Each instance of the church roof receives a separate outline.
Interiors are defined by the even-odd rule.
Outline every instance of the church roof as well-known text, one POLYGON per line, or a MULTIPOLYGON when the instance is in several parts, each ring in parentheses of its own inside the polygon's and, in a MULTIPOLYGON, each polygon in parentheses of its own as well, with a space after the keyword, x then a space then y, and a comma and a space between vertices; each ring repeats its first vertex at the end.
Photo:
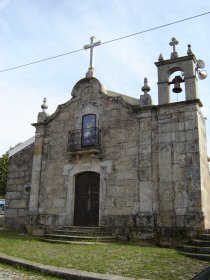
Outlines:
POLYGON ((34 136, 30 138, 24 142, 15 147, 11 150, 9 152, 9 157, 10 157, 16 154, 27 147, 35 142, 35 136, 34 136))
POLYGON ((139 99, 134 98, 123 94, 114 92, 115 91, 106 90, 108 96, 113 97, 121 96, 123 99, 123 100, 132 105, 139 105, 139 99))

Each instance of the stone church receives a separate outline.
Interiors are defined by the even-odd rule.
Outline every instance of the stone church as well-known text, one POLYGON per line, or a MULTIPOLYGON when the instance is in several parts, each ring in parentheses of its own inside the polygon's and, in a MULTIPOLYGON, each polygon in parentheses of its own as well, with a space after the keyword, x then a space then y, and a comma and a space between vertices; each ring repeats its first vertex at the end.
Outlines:
POLYGON ((48 232, 66 225, 103 227, 111 229, 115 234, 124 235, 129 234, 134 237, 151 236, 158 232, 164 235, 169 235, 179 231, 189 236, 210 227, 210 185, 207 155, 205 120, 201 111, 202 103, 198 97, 197 86, 197 77, 203 78, 201 68, 189 45, 185 56, 179 57, 176 48, 177 41, 174 37, 170 43, 173 49, 169 59, 164 59, 161 54, 156 64, 158 75, 158 105, 152 104, 147 77, 142 88, 143 94, 138 99, 107 90, 96 77, 92 62, 93 47, 97 45, 92 39, 91 44, 83 48, 90 48, 91 54, 90 65, 86 77, 77 82, 73 88, 70 101, 58 106, 53 115, 48 115, 45 98, 37 120, 33 125, 36 129, 35 136, 13 149, 10 154, 5 216, 5 227, 9 229, 27 229, 30 233, 39 228, 48 232), (183 89, 185 93, 185 101, 171 102, 171 88, 177 94, 183 89))

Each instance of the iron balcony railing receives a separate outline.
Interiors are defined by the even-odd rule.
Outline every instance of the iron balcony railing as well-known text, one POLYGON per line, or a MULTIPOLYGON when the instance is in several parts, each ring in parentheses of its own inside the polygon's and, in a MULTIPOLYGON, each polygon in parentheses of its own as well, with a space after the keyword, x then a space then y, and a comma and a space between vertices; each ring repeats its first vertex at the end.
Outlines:
POLYGON ((96 128, 93 128, 73 130, 69 132, 68 145, 68 149, 69 151, 73 151, 78 149, 87 148, 100 148, 101 144, 101 131, 99 128, 95 127, 96 128))

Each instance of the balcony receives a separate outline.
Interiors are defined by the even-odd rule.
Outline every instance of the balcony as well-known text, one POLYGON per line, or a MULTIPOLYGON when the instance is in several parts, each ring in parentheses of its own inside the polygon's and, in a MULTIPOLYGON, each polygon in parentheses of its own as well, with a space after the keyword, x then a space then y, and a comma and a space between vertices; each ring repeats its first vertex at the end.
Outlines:
POLYGON ((94 153, 100 153, 101 151, 101 131, 100 129, 95 127, 96 128, 93 128, 73 130, 69 132, 68 143, 68 151, 71 153, 75 154, 94 153))

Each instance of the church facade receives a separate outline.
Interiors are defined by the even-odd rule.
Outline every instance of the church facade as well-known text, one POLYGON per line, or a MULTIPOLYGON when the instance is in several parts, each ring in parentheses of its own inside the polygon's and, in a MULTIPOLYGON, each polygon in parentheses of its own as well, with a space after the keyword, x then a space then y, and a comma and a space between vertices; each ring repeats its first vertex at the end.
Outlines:
POLYGON ((5 222, 5 228, 26 229, 32 233, 36 229, 42 229, 48 231, 67 225, 84 226, 97 226, 110 228, 114 233, 123 236, 128 235, 132 237, 153 236, 158 230, 162 235, 181 231, 188 235, 194 235, 198 231, 210 228, 210 185, 206 144, 205 121, 201 111, 202 103, 198 98, 196 73, 197 69, 197 61, 188 44, 187 56, 179 57, 172 42, 174 48, 170 59, 164 60, 162 54, 156 63, 158 74, 158 105, 152 105, 146 77, 142 88, 143 94, 137 99, 110 91, 105 89, 94 74, 94 68, 90 68, 85 78, 77 82, 72 91, 70 100, 58 107, 54 114, 47 115, 46 99, 42 106, 43 111, 39 113, 37 122, 33 124, 36 129, 35 137, 30 139, 10 152, 9 170, 6 199, 5 222), (181 82, 185 87, 185 100, 180 102, 170 102, 170 86, 174 85, 178 93, 181 82), (181 71, 183 76, 170 81, 170 76, 177 71, 181 71))

